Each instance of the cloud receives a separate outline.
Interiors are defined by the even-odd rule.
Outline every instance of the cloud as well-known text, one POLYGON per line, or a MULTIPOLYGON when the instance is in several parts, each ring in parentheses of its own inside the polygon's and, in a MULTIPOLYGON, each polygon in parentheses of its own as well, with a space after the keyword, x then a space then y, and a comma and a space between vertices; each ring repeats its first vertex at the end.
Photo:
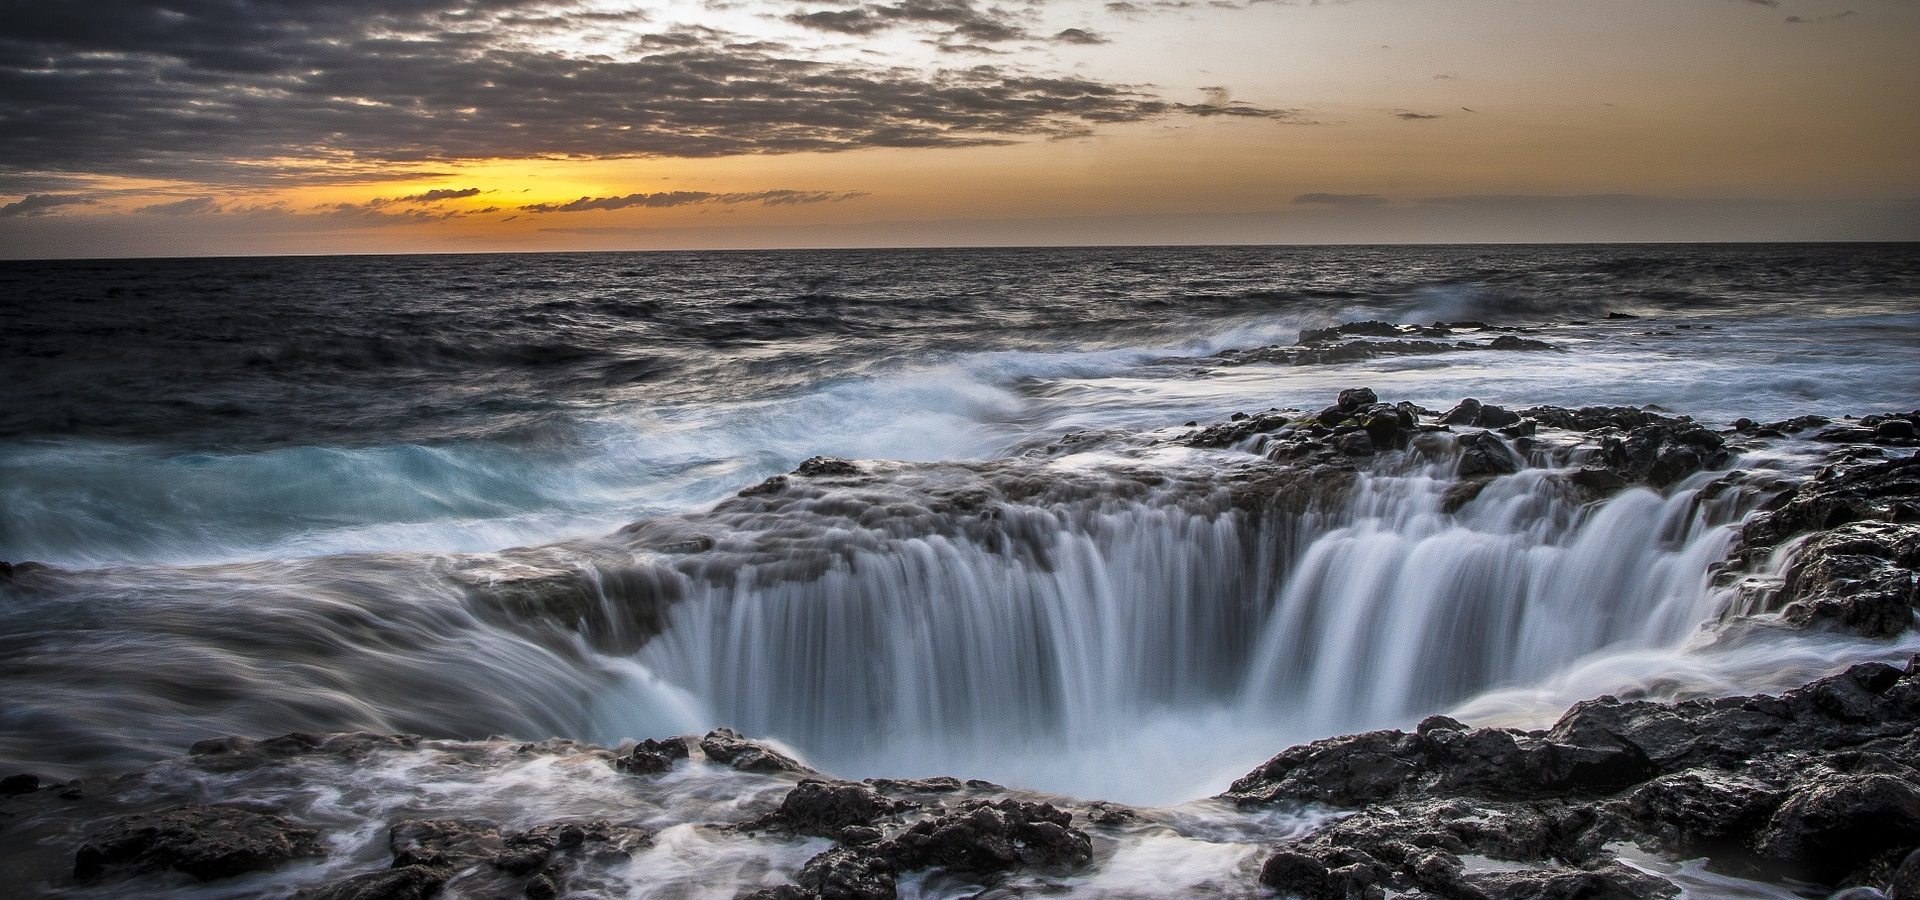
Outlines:
POLYGON ((1808 18, 1796 15, 1787 16, 1785 22, 1789 24, 1818 24, 1843 19, 1857 15, 1855 10, 1846 10, 1838 13, 1808 18))
POLYGON ((1305 193, 1294 197, 1291 202, 1296 205, 1321 205, 1351 208, 1373 207, 1385 205, 1388 201, 1384 196, 1374 194, 1305 193))
POLYGON ((1079 28, 1067 28, 1055 34, 1052 39, 1056 42, 1080 45, 1090 45, 1110 43, 1109 39, 1095 32, 1079 28))
MULTIPOLYGON (((586 11, 564 0, 315 0, 298 4, 209 0, 103 0, 90 4, 18 4, 0 38, 0 176, 75 174, 184 179, 231 186, 392 178, 395 164, 428 169, 473 159, 683 157, 847 151, 875 147, 961 147, 1082 134, 1095 127, 1182 115, 1287 118, 1287 112, 1239 105, 1195 108, 1165 101, 1140 87, 1008 67, 976 66, 924 71, 895 65, 799 57, 777 42, 739 42, 713 29, 662 27, 624 55, 570 55, 533 40, 551 20, 577 21, 586 11)), ((859 19, 935 30, 953 46, 976 48, 1026 35, 1017 13, 975 7, 970 0, 906 0, 831 10, 846 29, 859 19)))
POLYGON ((96 202, 93 198, 82 195, 64 195, 30 194, 15 202, 0 206, 0 217, 14 217, 47 215, 59 207, 78 205, 88 205, 96 202))
POLYGON ((1429 114, 1407 111, 1399 111, 1392 114, 1405 121, 1416 121, 1437 119, 1443 117, 1438 114, 1429 114))
POLYGON ((680 191, 649 193, 637 193, 616 197, 584 197, 564 203, 543 203, 520 206, 521 210, 538 213, 573 212, 615 210, 634 207, 659 208, 706 204, 726 205, 756 203, 767 206, 799 205, 850 200, 868 196, 864 191, 833 192, 780 189, 754 192, 722 193, 699 191, 680 191))
POLYGON ((867 4, 848 9, 828 10, 790 14, 784 20, 803 27, 852 35, 864 35, 899 27, 941 26, 941 40, 962 40, 992 43, 1027 39, 1032 36, 1006 11, 998 9, 980 10, 969 0, 905 0, 897 4, 867 4))
POLYGON ((137 214, 178 216, 191 215, 218 214, 223 209, 210 195, 139 207, 132 211, 137 214))
POLYGON ((377 198, 367 203, 368 207, 374 207, 401 204, 431 204, 453 199, 459 199, 476 196, 483 192, 477 188, 465 188, 463 189, 436 189, 417 194, 392 198, 377 198))

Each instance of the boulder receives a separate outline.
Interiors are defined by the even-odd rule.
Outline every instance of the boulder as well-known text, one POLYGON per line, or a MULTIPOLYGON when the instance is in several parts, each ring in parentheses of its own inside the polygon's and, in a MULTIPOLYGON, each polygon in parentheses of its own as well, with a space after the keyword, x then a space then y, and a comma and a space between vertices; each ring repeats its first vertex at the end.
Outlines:
POLYGON ((746 740, 737 732, 729 728, 719 728, 708 733, 700 742, 701 749, 709 760, 743 771, 758 772, 776 772, 813 773, 811 769, 780 752, 753 741, 746 740))
POLYGON ((73 874, 80 881, 94 881, 109 877, 172 870, 206 881, 275 868, 297 858, 325 855, 317 831, 296 825, 285 818, 233 808, 210 806, 183 806, 165 811, 124 817, 91 834, 76 853, 73 874))

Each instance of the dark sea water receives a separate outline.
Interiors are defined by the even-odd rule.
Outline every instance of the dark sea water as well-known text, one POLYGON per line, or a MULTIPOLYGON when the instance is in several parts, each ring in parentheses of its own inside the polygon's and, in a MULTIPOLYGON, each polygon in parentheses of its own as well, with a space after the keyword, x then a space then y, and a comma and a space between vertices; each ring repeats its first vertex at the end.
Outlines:
MULTIPOLYGON (((1915 645, 1804 635, 1735 641, 1713 630, 1731 595, 1709 577, 1754 497, 1710 501, 1699 491, 1718 473, 1585 506, 1553 492, 1551 470, 1529 468, 1455 509, 1449 465, 1383 462, 1364 472, 1352 505, 1263 524, 1232 511, 1215 479, 1246 451, 1173 449, 1161 438, 1238 411, 1322 407, 1347 386, 1443 410, 1466 396, 1509 406, 1651 405, 1710 424, 1920 408, 1920 245, 1651 245, 834 251, 0 262, 0 560, 46 563, 0 585, 0 769, 72 775, 158 760, 207 735, 367 729, 452 738, 562 736, 611 744, 733 725, 844 777, 953 775, 1155 805, 1204 797, 1288 743, 1450 711, 1473 721, 1536 725, 1590 695, 1683 696, 1780 689, 1862 659, 1901 657, 1915 645), (1519 326, 1561 352, 1466 351, 1309 366, 1221 365, 1217 352, 1294 343, 1302 329, 1368 319, 1519 326), (789 503, 728 498, 815 455, 854 459, 864 482, 789 503), (1002 497, 1038 485, 981 517, 961 497, 1002 497)), ((1747 453, 1735 465, 1796 476, 1821 449, 1788 439, 1747 453)), ((1245 866, 1244 843, 1178 847, 1192 866, 1245 866)))

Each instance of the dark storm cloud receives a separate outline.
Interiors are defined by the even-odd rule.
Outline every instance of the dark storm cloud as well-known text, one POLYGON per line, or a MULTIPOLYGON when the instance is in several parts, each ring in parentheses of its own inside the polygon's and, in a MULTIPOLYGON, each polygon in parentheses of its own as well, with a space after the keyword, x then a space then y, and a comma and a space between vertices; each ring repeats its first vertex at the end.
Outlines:
POLYGON ((1382 206, 1389 201, 1381 195, 1371 194, 1306 193, 1294 197, 1291 202, 1296 205, 1320 205, 1352 208, 1382 206))
POLYGON ((539 213, 600 211, 638 207, 659 208, 706 204, 720 204, 725 205, 755 203, 768 206, 797 205, 826 202, 837 202, 867 196, 866 191, 838 192, 783 190, 770 190, 757 192, 723 193, 696 191, 680 191, 630 194, 618 197, 584 197, 565 203, 545 203, 520 206, 521 210, 539 213))
MULTIPOLYGON (((666 28, 655 36, 658 52, 629 59, 579 58, 533 48, 519 31, 547 18, 580 14, 550 0, 107 0, 81 5, 0 0, 0 175, 79 173, 196 179, 233 184, 366 180, 392 163, 420 164, 478 158, 695 157, 850 150, 873 147, 953 147, 1082 133, 1089 127, 1179 114, 1287 117, 1285 111, 1176 105, 1125 86, 1079 78, 1047 78, 985 65, 936 73, 785 57, 779 45, 717 45, 718 31, 666 28)), ((851 9, 887 21, 936 24, 981 40, 1005 39, 1020 27, 1005 14, 950 0, 910 0, 851 9)))
POLYGON ((0 207, 0 217, 13 217, 45 215, 60 207, 92 204, 96 202, 93 198, 80 195, 42 195, 37 194, 26 196, 20 200, 0 207))

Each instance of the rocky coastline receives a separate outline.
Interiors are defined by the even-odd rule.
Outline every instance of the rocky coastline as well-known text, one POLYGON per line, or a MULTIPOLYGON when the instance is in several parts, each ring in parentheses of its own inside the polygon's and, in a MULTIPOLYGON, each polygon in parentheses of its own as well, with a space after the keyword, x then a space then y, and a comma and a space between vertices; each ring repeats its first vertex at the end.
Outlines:
MULTIPOLYGON (((1307 898, 1676 898, 1683 889, 1643 860, 1704 860, 1710 873, 1787 885, 1803 896, 1920 900, 1920 656, 1904 666, 1864 663, 1786 693, 1666 703, 1601 697, 1575 705, 1549 730, 1480 729, 1437 715, 1414 728, 1334 737, 1281 751, 1213 801, 1247 816, 1287 810, 1320 823, 1294 839, 1270 843, 1240 889, 1307 898)), ((428 741, 413 736, 344 734, 208 739, 182 758, 127 774, 45 784, 29 773, 0 780, 0 869, 29 896, 225 882, 315 863, 350 842, 280 795, 212 787, 297 781, 316 765, 340 772, 428 755, 438 764, 483 768, 537 759, 617 779, 640 797, 694 766, 724 770, 755 797, 693 826, 795 849, 803 862, 738 893, 753 900, 891 900, 905 878, 1013 897, 1096 866, 1117 839, 1166 825, 1162 811, 1028 793, 959 779, 838 781, 811 770, 780 748, 723 729, 608 748, 570 742, 428 741)), ((1557 468, 1562 489, 1593 500, 1639 485, 1664 488, 1703 471, 1719 473, 1719 483, 1766 487, 1719 576, 1741 590, 1724 624, 1889 637, 1914 629, 1920 552, 1920 413, 1736 423, 1722 431, 1661 411, 1621 407, 1511 409, 1471 399, 1439 412, 1350 388, 1321 410, 1271 410, 1161 433, 1150 444, 1247 453, 1218 474, 1236 508, 1259 515, 1331 502, 1374 457, 1455 459, 1457 507, 1493 481, 1532 466, 1557 468), (1805 481, 1729 468, 1746 448, 1795 435, 1832 447, 1818 473, 1805 481), (1778 583, 1751 578, 1770 556, 1793 555, 1778 583)), ((658 824, 598 813, 520 826, 411 812, 386 824, 384 851, 294 895, 312 900, 380 900, 440 895, 555 897, 582 890, 661 838, 658 824)), ((824 487, 886 477, 860 462, 815 458, 720 505, 757 515, 821 498, 824 487)), ((1418 352, 1403 337, 1441 338, 1462 326, 1412 333, 1360 324, 1305 337, 1280 360, 1300 365, 1330 354, 1418 352), (1394 338, 1357 350, 1339 337, 1394 338)), ((926 503, 944 513, 991 515, 996 504, 1059 491, 1008 465, 926 503)), ((475 599, 504 619, 549 614, 573 588, 538 577, 475 585, 475 599)), ((641 522, 626 535, 632 544, 698 561, 716 541, 641 522)), ((629 650, 661 628, 656 607, 587 637, 608 650, 629 650)), ((1551 353, 1546 345, 1507 335, 1490 348, 1551 353)), ((1105 436, 1072 434, 1038 456, 1105 436)), ((0 579, 32 578, 33 565, 0 570, 0 579)), ((1273 362, 1248 350, 1218 363, 1273 362)))

